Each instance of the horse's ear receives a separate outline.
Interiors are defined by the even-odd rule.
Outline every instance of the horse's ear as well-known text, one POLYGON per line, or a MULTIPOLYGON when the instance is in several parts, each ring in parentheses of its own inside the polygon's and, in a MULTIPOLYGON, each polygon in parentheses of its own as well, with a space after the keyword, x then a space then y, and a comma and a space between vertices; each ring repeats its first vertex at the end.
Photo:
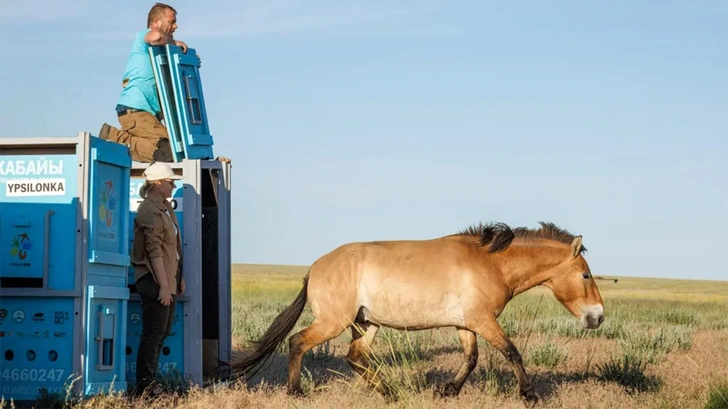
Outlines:
POLYGON ((573 257, 578 257, 581 252, 582 248, 582 236, 576 236, 572 242, 571 247, 571 253, 573 257))

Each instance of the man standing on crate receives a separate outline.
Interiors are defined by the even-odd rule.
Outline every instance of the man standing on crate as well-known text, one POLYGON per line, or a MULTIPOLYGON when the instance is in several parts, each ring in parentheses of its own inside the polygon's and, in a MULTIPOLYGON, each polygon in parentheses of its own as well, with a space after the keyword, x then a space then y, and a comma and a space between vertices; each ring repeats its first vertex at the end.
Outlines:
POLYGON ((174 44, 180 47, 186 54, 187 46, 184 42, 175 40, 172 35, 177 28, 176 10, 167 4, 156 3, 148 13, 146 29, 138 33, 132 45, 122 83, 123 88, 116 109, 122 130, 104 123, 98 135, 102 139, 127 145, 130 149, 132 160, 146 163, 159 162, 173 162, 172 150, 166 128, 160 123, 161 109, 151 62, 148 50, 150 46, 160 46, 168 44, 174 44))

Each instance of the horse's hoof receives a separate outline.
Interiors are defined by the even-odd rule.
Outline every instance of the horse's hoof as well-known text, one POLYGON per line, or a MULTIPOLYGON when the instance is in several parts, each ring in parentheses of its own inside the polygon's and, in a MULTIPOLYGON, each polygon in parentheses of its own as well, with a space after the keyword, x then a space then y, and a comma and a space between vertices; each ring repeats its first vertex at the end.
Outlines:
POLYGON ((447 383, 447 384, 436 386, 434 390, 435 397, 439 397, 444 398, 457 396, 459 393, 459 391, 453 383, 447 383))
POLYGON ((540 398, 535 392, 532 388, 527 390, 521 390, 521 393, 520 391, 522 397, 526 402, 530 404, 529 406, 532 407, 536 405, 540 400, 540 398))
POLYGON ((393 393, 383 393, 382 395, 385 401, 386 402, 390 404, 395 403, 399 401, 399 399, 397 395, 393 393))
POLYGON ((379 391, 382 396, 387 403, 396 403, 399 399, 397 395, 391 388, 387 386, 382 386, 384 387, 379 388, 379 391))

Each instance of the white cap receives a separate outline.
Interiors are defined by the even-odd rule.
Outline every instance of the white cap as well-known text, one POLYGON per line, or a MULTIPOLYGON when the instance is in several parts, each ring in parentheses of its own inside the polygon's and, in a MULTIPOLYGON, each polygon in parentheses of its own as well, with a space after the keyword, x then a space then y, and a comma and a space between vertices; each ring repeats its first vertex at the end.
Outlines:
POLYGON ((178 175, 175 175, 174 172, 169 164, 164 162, 155 162, 148 167, 143 173, 146 178, 146 180, 151 181, 170 179, 177 180, 184 178, 178 175))

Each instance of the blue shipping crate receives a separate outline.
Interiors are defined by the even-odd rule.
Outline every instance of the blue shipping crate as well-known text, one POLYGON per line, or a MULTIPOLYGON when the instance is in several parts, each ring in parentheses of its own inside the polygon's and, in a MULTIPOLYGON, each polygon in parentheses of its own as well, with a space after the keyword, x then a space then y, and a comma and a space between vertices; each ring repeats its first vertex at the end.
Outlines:
POLYGON ((126 226, 129 213, 129 179, 131 160, 127 147, 82 133, 72 138, 3 138, 0 143, 0 249, 3 253, 0 275, 0 377, 2 397, 19 401, 37 400, 42 386, 65 397, 67 392, 84 396, 127 388, 124 377, 125 325, 126 301, 129 297, 127 286, 128 240, 126 226))

